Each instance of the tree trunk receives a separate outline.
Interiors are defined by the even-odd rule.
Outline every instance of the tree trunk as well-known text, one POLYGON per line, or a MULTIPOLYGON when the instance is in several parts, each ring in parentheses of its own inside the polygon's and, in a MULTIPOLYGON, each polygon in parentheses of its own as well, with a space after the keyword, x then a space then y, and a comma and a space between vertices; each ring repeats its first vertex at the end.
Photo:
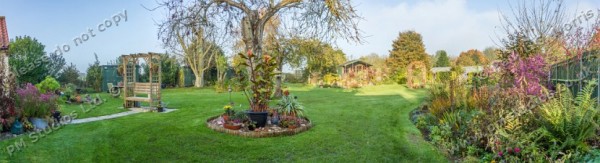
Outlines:
POLYGON ((204 73, 205 72, 201 71, 196 74, 194 74, 196 78, 194 86, 198 88, 204 87, 205 86, 204 77, 204 73))
POLYGON ((275 91, 273 97, 276 98, 282 97, 283 93, 282 89, 282 85, 283 81, 282 82, 283 69, 282 71, 283 65, 283 57, 281 53, 280 53, 277 59, 278 59, 278 68, 281 73, 276 77, 276 82, 275 91))

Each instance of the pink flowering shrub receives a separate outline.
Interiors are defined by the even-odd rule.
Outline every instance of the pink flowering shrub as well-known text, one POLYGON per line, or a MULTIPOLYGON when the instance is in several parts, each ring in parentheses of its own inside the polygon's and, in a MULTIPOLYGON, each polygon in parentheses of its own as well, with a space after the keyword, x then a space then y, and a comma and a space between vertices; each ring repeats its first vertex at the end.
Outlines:
POLYGON ((534 55, 526 58, 522 58, 517 54, 513 52, 506 61, 499 63, 498 66, 503 72, 503 84, 513 88, 527 95, 533 95, 544 99, 544 94, 543 92, 545 88, 543 82, 547 81, 548 76, 545 59, 540 55, 534 55))
POLYGON ((49 116, 51 111, 57 109, 58 104, 57 103, 57 99, 56 95, 51 92, 46 93, 42 94, 35 86, 28 82, 23 88, 18 88, 16 91, 18 97, 17 100, 17 106, 23 109, 23 116, 28 117, 44 117, 49 116))

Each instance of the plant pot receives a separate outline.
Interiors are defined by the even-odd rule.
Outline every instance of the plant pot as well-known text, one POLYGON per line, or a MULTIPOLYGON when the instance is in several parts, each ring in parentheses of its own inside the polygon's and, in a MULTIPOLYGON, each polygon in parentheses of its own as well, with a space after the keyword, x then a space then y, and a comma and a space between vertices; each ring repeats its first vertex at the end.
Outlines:
POLYGON ((225 121, 229 121, 229 116, 227 115, 222 115, 223 120, 225 121))
POLYGON ((287 129, 291 129, 292 130, 297 128, 297 125, 291 125, 287 127, 289 128, 287 129))
POLYGON ((241 129, 241 125, 237 124, 236 126, 236 124, 232 124, 224 123, 223 127, 224 125, 224 129, 225 128, 232 130, 237 130, 241 129))
POLYGON ((271 124, 274 125, 278 125, 279 123, 279 118, 277 116, 273 116, 271 119, 271 124))
POLYGON ((252 121, 256 122, 256 126, 257 128, 264 127, 266 127, 265 126, 267 122, 268 112, 254 112, 250 111, 246 113, 252 121))
POLYGON ((29 120, 34 127, 36 129, 40 129, 42 130, 47 128, 48 127, 48 123, 45 119, 41 118, 29 118, 29 120))
POLYGON ((23 133, 23 126, 21 122, 17 119, 16 119, 11 128, 11 133, 14 134, 18 135, 23 133))

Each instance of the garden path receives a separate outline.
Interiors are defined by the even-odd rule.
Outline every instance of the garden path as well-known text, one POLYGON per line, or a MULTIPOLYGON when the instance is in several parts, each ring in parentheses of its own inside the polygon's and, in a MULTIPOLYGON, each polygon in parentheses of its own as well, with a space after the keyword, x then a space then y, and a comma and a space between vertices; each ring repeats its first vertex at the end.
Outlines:
POLYGON ((71 121, 70 124, 78 124, 92 122, 97 121, 111 119, 126 116, 138 113, 140 113, 143 111, 133 110, 131 111, 124 112, 108 115, 95 117, 80 119, 76 119, 71 121))

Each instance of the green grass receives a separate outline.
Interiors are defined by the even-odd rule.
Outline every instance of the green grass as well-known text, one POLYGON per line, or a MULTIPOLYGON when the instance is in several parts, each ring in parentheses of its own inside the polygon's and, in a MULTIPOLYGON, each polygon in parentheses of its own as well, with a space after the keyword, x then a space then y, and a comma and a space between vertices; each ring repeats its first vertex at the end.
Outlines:
MULTIPOLYGON (((74 112, 78 114, 77 118, 84 118, 95 117, 105 115, 113 114, 128 111, 123 108, 123 98, 114 98, 110 95, 106 93, 99 93, 100 97, 107 102, 105 102, 98 106, 94 106, 90 104, 61 104, 61 109, 60 109, 63 114, 68 114, 74 112)), ((95 98, 97 94, 90 94, 90 96, 95 98)), ((86 96, 82 95, 82 98, 86 96)))
MULTIPOLYGON (((287 162, 291 161, 310 162, 447 162, 446 158, 430 144, 422 138, 421 134, 409 120, 409 112, 419 105, 426 94, 425 90, 412 91, 401 86, 391 85, 370 87, 354 90, 332 89, 322 89, 294 85, 290 90, 305 106, 307 114, 314 124, 313 128, 305 132, 293 136, 266 138, 246 138, 215 132, 206 127, 205 122, 207 118, 223 113, 222 106, 228 103, 228 93, 218 94, 209 89, 171 89, 163 91, 164 102, 179 110, 167 114, 151 113, 142 113, 110 120, 66 126, 34 142, 26 136, 21 137, 27 146, 9 157, 5 147, 17 142, 20 138, 0 142, 0 159, 12 162, 62 162, 66 161, 89 162, 265 162, 287 162)), ((246 100, 240 92, 235 92, 232 97, 235 102, 241 103, 246 100)), ((105 104, 101 107, 113 106, 105 104)))

